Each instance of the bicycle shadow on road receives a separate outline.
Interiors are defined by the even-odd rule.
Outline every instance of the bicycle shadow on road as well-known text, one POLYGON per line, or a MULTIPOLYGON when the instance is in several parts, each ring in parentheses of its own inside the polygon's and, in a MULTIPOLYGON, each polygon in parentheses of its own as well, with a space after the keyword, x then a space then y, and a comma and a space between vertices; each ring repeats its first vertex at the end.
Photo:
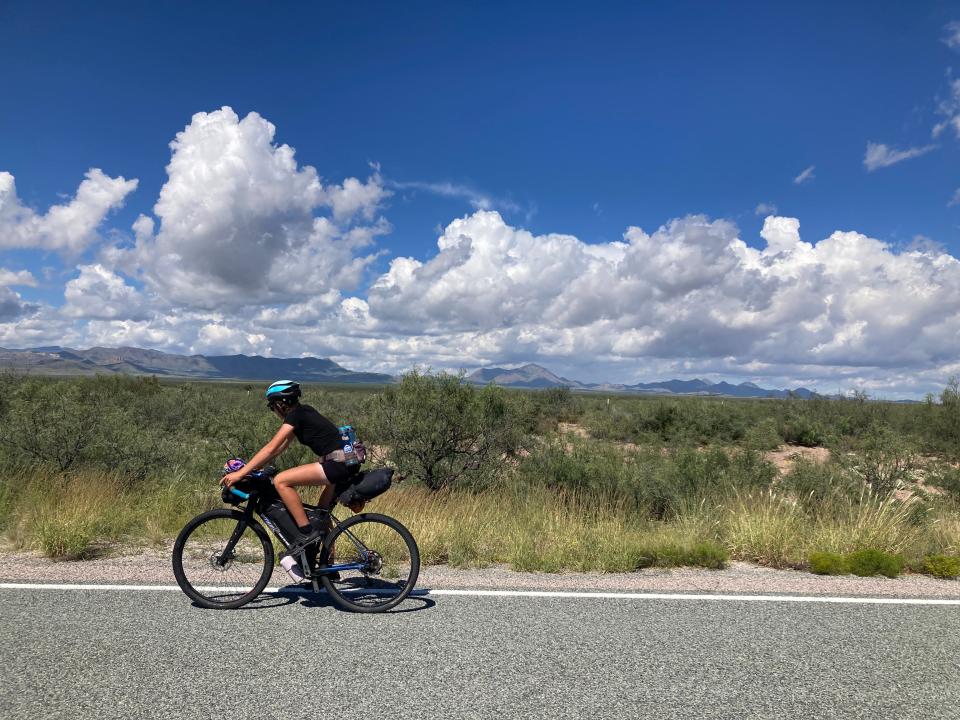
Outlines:
MULTIPOLYGON (((289 585, 270 592, 265 592, 245 605, 235 610, 240 611, 256 611, 276 609, 298 603, 307 608, 330 608, 342 612, 347 612, 334 603, 325 589, 316 594, 309 585, 289 585)), ((435 601, 427 596, 429 589, 416 589, 397 607, 381 614, 387 615, 414 612, 431 609, 436 605, 435 601)), ((192 603, 194 607, 201 608, 196 603, 192 603)))

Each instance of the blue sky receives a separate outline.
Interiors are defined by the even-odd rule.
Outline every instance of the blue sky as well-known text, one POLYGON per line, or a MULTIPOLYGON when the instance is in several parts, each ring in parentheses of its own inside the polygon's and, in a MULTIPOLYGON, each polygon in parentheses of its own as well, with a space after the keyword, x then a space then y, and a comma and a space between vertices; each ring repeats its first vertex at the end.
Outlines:
MULTIPOLYGON (((959 111, 948 107, 960 52, 947 41, 960 14, 958 3, 807 3, 797 8, 766 3, 542 4, 486 3, 481 9, 445 4, 164 3, 152 4, 0 3, 0 170, 15 175, 18 203, 39 215, 73 197, 89 168, 137 182, 76 252, 65 253, 55 242, 0 241, 0 269, 31 272, 36 282, 9 289, 23 306, 0 344, 27 346, 41 337, 29 331, 26 310, 52 312, 65 305, 64 289, 84 265, 100 264, 168 316, 197 307, 160 289, 143 267, 104 254, 108 244, 129 248, 139 214, 166 221, 152 212, 165 183, 173 138, 198 114, 229 106, 240 120, 253 111, 277 128, 273 143, 294 147, 299 167, 313 166, 325 184, 374 175, 386 192, 372 213, 390 226, 377 232, 371 255, 350 284, 318 283, 318 291, 369 301, 369 286, 383 283, 395 258, 436 259, 444 227, 479 210, 497 210, 505 225, 539 237, 561 232, 597 248, 621 241, 630 225, 652 233, 672 219, 698 215, 735 224, 744 243, 760 250, 767 244, 760 234, 767 214, 799 219, 802 240, 815 244, 837 231, 855 231, 901 252, 921 238, 952 257, 960 256, 960 205, 949 205, 958 187, 958 131, 933 129, 959 111), (869 171, 864 161, 868 143, 884 143, 889 164, 869 171), (812 165, 812 179, 798 184, 793 180, 812 165), (894 163, 896 151, 917 155, 894 163)), ((917 393, 936 385, 950 368, 935 351, 902 360, 895 384, 876 372, 885 353, 851 349, 850 357, 790 364, 784 358, 812 349, 798 346, 771 355, 683 349, 684 343, 654 350, 595 349, 596 363, 583 363, 584 348, 557 339, 572 326, 556 327, 556 337, 523 346, 529 358, 562 370, 627 381, 665 372, 876 387, 879 392, 917 393)), ((439 335, 507 330, 509 314, 497 326, 437 316, 360 333, 384 358, 377 366, 456 365, 453 354, 437 348, 439 335)), ((98 317, 96 323, 141 322, 140 332, 89 331, 85 315, 73 311, 66 341, 123 339, 182 351, 218 349, 192 341, 198 328, 162 336, 151 312, 134 318, 98 317)), ((331 354, 354 366, 371 363, 302 337, 297 341, 259 329, 272 342, 233 344, 223 333, 220 351, 331 354)), ((472 352, 463 364, 522 360, 504 344, 499 351, 472 352)), ((276 309, 309 300, 267 293, 256 307, 276 309)), ((216 322, 232 327, 252 311, 230 304, 216 322)), ((621 316, 617 336, 637 328, 621 316)), ((498 339, 475 337, 479 347, 496 347, 498 339)), ((701 340, 717 328, 696 331, 701 340)))

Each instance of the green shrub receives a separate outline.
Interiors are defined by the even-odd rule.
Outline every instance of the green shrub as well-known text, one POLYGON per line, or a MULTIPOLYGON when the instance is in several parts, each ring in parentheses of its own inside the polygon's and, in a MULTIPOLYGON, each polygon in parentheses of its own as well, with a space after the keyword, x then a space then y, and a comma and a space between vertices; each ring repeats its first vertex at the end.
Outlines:
POLYGON ((419 479, 432 490, 464 482, 490 481, 503 464, 503 457, 514 455, 527 439, 524 430, 530 410, 522 395, 510 395, 502 388, 491 384, 481 389, 468 384, 462 375, 434 374, 413 371, 406 374, 398 385, 388 387, 373 399, 370 422, 375 441, 390 446, 390 457, 401 473, 419 479))
POLYGON ((539 444, 519 465, 518 476, 524 483, 594 495, 599 500, 612 498, 625 491, 630 476, 623 451, 609 444, 595 441, 588 442, 570 438, 566 440, 555 440, 539 444))
POLYGON ((861 450, 856 457, 853 468, 876 493, 882 496, 891 494, 909 480, 911 470, 917 467, 917 459, 913 444, 900 433, 886 427, 879 427, 871 430, 864 438, 861 450))
POLYGON ((694 566, 712 569, 722 569, 726 566, 729 559, 729 555, 726 549, 714 542, 708 541, 698 543, 691 548, 687 555, 687 564, 694 566))
POLYGON ((849 573, 849 568, 846 559, 841 554, 829 552, 815 552, 810 554, 809 561, 810 571, 815 574, 824 575, 841 575, 849 573))
POLYGON ((528 394, 536 413, 538 421, 537 428, 554 430, 559 422, 574 422, 578 420, 582 412, 580 399, 573 394, 569 387, 561 386, 536 391, 528 394))
POLYGON ((797 458, 790 472, 781 478, 780 487, 808 506, 824 510, 828 504, 832 503, 852 500, 860 494, 863 488, 862 482, 840 465, 833 463, 819 463, 803 458, 797 458))
POLYGON ((701 567, 709 569, 724 569, 729 561, 729 554, 727 550, 714 541, 701 541, 691 544, 668 543, 652 545, 641 549, 637 569, 648 567, 701 567))
POLYGON ((847 555, 846 560, 850 570, 853 574, 863 577, 880 575, 890 578, 895 578, 901 573, 903 566, 902 556, 890 554, 876 549, 864 549, 847 555))
POLYGON ((805 415, 795 414, 784 420, 780 428, 780 434, 785 442, 789 444, 811 447, 826 445, 828 434, 824 426, 819 420, 811 418, 805 415))
POLYGON ((747 429, 744 438, 744 444, 748 447, 759 451, 772 450, 778 447, 783 441, 783 439, 778 431, 776 421, 772 418, 765 418, 747 429))
POLYGON ((944 555, 930 555, 924 558, 922 568, 925 573, 935 577, 949 579, 954 579, 960 576, 960 557, 956 557, 944 555))
POLYGON ((942 464, 932 469, 925 479, 931 485, 943 489, 947 494, 960 501, 960 470, 949 465, 942 464))

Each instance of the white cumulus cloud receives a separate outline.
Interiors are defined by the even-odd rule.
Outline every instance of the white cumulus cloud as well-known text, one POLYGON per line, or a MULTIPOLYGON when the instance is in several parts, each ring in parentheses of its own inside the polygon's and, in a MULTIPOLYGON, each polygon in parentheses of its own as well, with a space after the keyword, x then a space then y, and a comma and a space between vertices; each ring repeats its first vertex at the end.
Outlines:
POLYGON ((27 270, 12 271, 6 268, 0 267, 0 286, 23 286, 36 287, 37 281, 31 272, 27 270))
POLYGON ((138 183, 137 179, 127 180, 122 177, 110 178, 99 169, 93 168, 87 172, 71 202, 50 207, 43 215, 22 204, 17 195, 14 175, 0 171, 0 248, 30 248, 65 251, 70 254, 78 254, 98 240, 96 230, 110 211, 122 206, 126 196, 135 190, 138 183))
POLYGON ((141 319, 145 317, 146 309, 144 299, 138 290, 125 282, 123 278, 100 264, 79 266, 79 277, 67 282, 64 292, 65 302, 62 311, 66 316, 90 319, 141 319))
MULTIPOLYGON (((171 144, 172 158, 167 168, 168 179, 154 208, 159 225, 142 216, 134 226, 137 242, 132 263, 114 255, 115 262, 139 267, 147 285, 168 303, 199 308, 237 307, 270 302, 290 302, 309 292, 355 288, 373 256, 355 256, 356 231, 341 226, 357 214, 369 220, 387 194, 377 173, 365 183, 350 177, 340 185, 324 187, 314 167, 297 165, 292 147, 274 144, 275 126, 254 112, 241 119, 228 106, 212 113, 198 113, 171 144), (332 208, 334 220, 314 215, 318 208, 332 208)), ((366 240, 383 230, 382 223, 367 231, 366 240)))
POLYGON ((748 247, 732 223, 695 216, 673 221, 651 234, 630 227, 621 241, 594 246, 569 235, 538 235, 506 225, 496 212, 480 212, 450 224, 438 242, 439 254, 428 262, 398 257, 374 284, 364 304, 355 307, 356 327, 375 338, 406 336, 409 344, 422 348, 446 344, 449 354, 475 352, 481 357, 507 357, 517 350, 527 357, 587 358, 626 361, 644 358, 736 358, 737 363, 822 366, 921 366, 942 361, 960 349, 960 261, 936 249, 898 253, 887 244, 855 232, 838 232, 814 245, 801 240, 796 218, 768 217, 763 227, 764 248, 748 247))

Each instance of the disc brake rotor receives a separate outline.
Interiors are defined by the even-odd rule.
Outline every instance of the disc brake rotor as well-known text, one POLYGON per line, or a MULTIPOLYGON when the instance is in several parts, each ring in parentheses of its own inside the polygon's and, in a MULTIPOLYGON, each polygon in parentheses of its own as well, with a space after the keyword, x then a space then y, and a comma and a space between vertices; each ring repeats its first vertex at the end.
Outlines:
POLYGON ((213 568, 214 569, 220 572, 224 572, 229 569, 233 562, 234 558, 232 554, 225 562, 221 563, 221 553, 215 552, 210 557, 210 563, 213 568))
POLYGON ((370 575, 373 574, 378 574, 381 572, 383 565, 383 560, 381 555, 374 551, 366 551, 366 566, 363 570, 364 574, 370 575))

